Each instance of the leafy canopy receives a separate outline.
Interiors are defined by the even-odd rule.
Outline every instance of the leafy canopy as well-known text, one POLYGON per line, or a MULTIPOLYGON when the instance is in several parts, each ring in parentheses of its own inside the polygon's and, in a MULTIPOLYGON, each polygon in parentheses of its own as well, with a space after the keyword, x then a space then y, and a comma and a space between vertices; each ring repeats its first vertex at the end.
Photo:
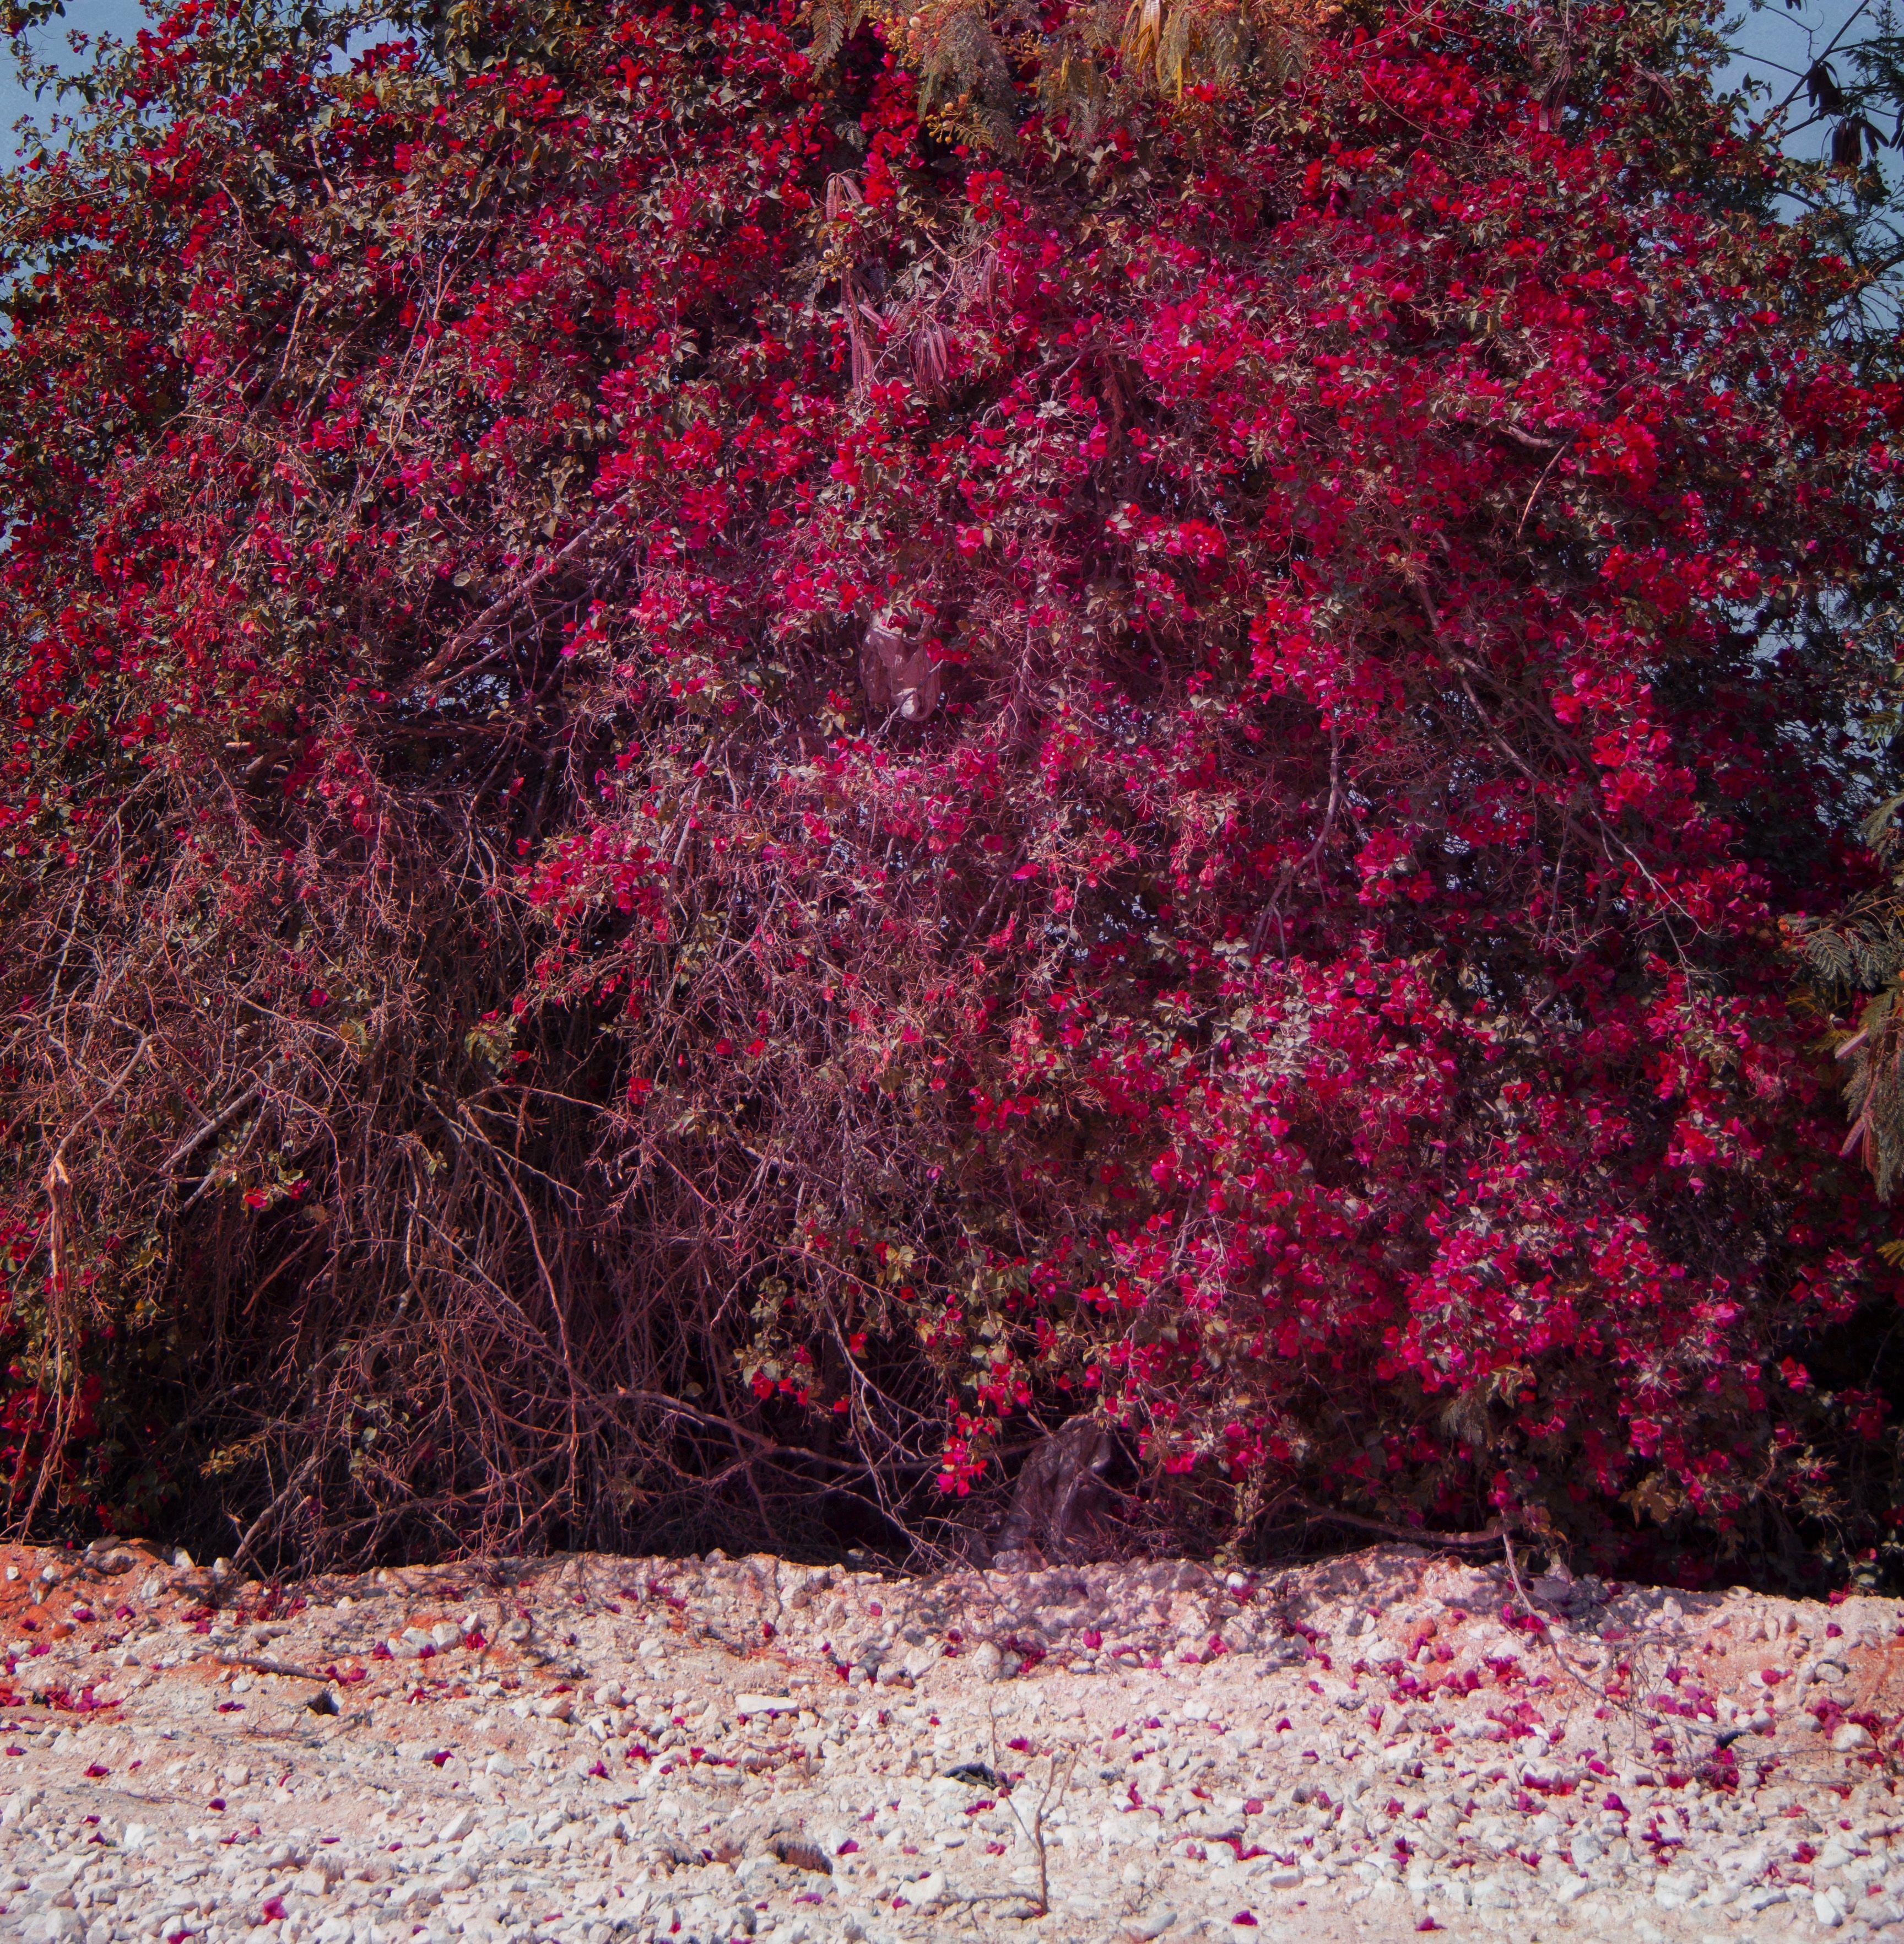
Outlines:
POLYGON ((268 1547, 397 1547, 493 1535, 949 1537, 1038 1428, 1088 1410, 1121 1429, 1149 1519, 1238 1543, 1322 1510, 1431 1528, 1506 1518, 1601 1552, 1876 1544, 1894 1460, 1859 1319, 1895 1300, 1777 950, 1779 915, 1829 907, 1881 765, 1849 729, 1895 593, 1894 444, 1904 398, 1884 361, 1843 349, 1869 273, 1778 201, 1785 165, 1712 95, 1707 17, 1667 3, 1524 17, 1490 8, 973 7, 316 6, 188 0, 97 65, 78 127, 0 185, 11 332, 0 352, 0 460, 11 528, 0 589, 11 734, 0 774, 0 1207, 11 1256, 10 1457, 17 1517, 185 1492, 268 1547))

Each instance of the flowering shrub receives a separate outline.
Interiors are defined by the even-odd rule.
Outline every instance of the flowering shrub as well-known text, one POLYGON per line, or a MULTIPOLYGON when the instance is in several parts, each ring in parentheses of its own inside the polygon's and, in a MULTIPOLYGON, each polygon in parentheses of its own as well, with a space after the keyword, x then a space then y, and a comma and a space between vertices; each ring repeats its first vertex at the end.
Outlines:
POLYGON ((0 442, 14 524, 0 595, 14 729, 0 788, 8 1039, 0 1077, 14 1354, 8 1472, 17 1518, 189 1484, 261 1548, 706 1530, 787 1533, 802 1515, 928 1536, 971 1515, 1035 1428, 1087 1410, 1120 1427, 1161 1517, 1238 1538, 1318 1512, 1430 1530, 1506 1518, 1586 1548, 1757 1546, 1795 1518, 1888 1506, 1884 1404, 1834 1347, 1893 1286, 1778 958, 1778 916, 1827 908, 1859 867, 1836 835, 1870 785, 1848 724, 1896 570, 1890 476, 1904 391, 1832 349, 1859 280, 1813 230, 1775 216, 1778 171, 1709 93, 1701 17, 1671 5, 1589 8, 1570 36, 1475 4, 1315 16, 1134 10, 1128 38, 1060 0, 1034 24, 949 3, 876 20, 777 5, 343 10, 188 0, 99 67, 94 110, 5 184, 13 333, 0 353, 0 442))

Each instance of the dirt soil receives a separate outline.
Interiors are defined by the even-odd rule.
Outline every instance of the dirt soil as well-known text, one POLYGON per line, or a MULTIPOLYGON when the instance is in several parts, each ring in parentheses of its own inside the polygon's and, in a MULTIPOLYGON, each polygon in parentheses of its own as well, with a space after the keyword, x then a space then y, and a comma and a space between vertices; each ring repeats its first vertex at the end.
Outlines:
POLYGON ((275 1589, 118 1543, 69 1554, 0 1549, 0 1939, 355 1944, 772 1939, 780 1944, 934 1939, 1388 1940, 1424 1930, 1644 1943, 1904 1930, 1904 1609, 1884 1598, 1808 1604, 1733 1591, 1700 1596, 1554 1576, 1518 1588, 1505 1571, 1392 1546, 1281 1573, 1222 1576, 1186 1562, 976 1571, 914 1580, 753 1558, 490 1560, 275 1589))

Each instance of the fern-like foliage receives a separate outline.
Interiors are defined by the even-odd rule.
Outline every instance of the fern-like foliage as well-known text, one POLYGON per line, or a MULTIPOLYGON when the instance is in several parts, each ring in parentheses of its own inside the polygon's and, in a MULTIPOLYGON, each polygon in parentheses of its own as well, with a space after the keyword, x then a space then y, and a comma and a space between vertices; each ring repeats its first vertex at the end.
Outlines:
POLYGON ((1854 1031, 1839 1036, 1835 1054, 1847 1069, 1844 1092, 1850 1126, 1841 1153, 1857 1155, 1872 1176, 1880 1198, 1888 1199, 1904 1170, 1904 840, 1896 821, 1904 795, 1882 804, 1864 826, 1866 839, 1896 866, 1890 886, 1858 901, 1835 919, 1793 927, 1794 949, 1808 974, 1815 998, 1835 1008, 1857 993, 1869 995, 1854 1031))
MULTIPOLYGON (((1130 0, 1121 45, 1127 70, 1135 75, 1149 70, 1160 88, 1180 95, 1187 81, 1195 78, 1232 79, 1238 74, 1257 39, 1256 25, 1287 26, 1287 20, 1272 21, 1269 9, 1210 0, 1130 0)), ((1284 35, 1272 34, 1265 44, 1272 48, 1287 45, 1284 35)))
POLYGON ((1037 90, 1047 122, 1069 129, 1072 145, 1081 152, 1094 144, 1113 104, 1124 15, 1119 0, 1095 0, 1095 4, 1079 6, 1043 42, 1037 72, 1037 90))
POLYGON ((815 69, 830 66, 863 23, 869 20, 918 78, 920 112, 950 135, 1007 152, 1034 104, 1050 123, 1061 123, 1081 149, 1093 144, 1121 97, 1157 93, 1179 96, 1196 80, 1278 86, 1301 62, 1312 33, 1335 10, 1326 0, 1078 0, 1055 20, 1026 0, 924 0, 912 11, 888 0, 809 0, 807 17, 815 69))
MULTIPOLYGON (((992 149, 1005 151, 1015 139, 1020 118, 1013 66, 986 5, 958 0, 910 17, 907 23, 918 49, 921 115, 967 123, 992 149)), ((1016 23, 1001 21, 1007 31, 1016 23)))
POLYGON ((815 0, 808 17, 811 35, 811 56, 816 70, 822 70, 831 65, 868 16, 864 0, 815 0))

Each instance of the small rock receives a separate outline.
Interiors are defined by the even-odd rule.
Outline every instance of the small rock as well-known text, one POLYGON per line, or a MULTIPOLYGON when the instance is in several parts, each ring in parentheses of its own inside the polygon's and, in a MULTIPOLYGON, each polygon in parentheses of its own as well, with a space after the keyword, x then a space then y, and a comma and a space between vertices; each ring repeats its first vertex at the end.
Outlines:
POLYGON ((86 1561, 102 1573, 115 1576, 132 1570, 140 1563, 140 1555, 126 1547, 113 1546, 106 1542, 96 1542, 87 1549, 86 1561))
POLYGON ((932 1909, 945 1898, 947 1889, 946 1881, 942 1872, 934 1872, 915 1881, 900 1885, 894 1898, 921 1910, 932 1909))
POLYGON ((1870 1747, 1873 1740, 1868 1730, 1855 1722, 1847 1722, 1840 1725, 1832 1735, 1832 1746, 1835 1752, 1849 1753, 1870 1747))
POLYGON ((1124 1934, 1132 1944, 1152 1944, 1152 1941, 1161 1936, 1176 1921, 1176 1912, 1169 1905, 1157 1903, 1125 1921, 1124 1934))
POLYGON ((1686 1876, 1663 1874, 1655 1885, 1654 1899, 1662 1909, 1670 1910, 1684 1907, 1698 1893, 1699 1886, 1696 1880, 1686 1876))
POLYGON ((1016 1658, 1006 1654, 993 1642, 986 1641, 972 1654, 970 1663, 973 1671, 982 1680, 992 1683, 1007 1678, 1018 1670, 1016 1658))

